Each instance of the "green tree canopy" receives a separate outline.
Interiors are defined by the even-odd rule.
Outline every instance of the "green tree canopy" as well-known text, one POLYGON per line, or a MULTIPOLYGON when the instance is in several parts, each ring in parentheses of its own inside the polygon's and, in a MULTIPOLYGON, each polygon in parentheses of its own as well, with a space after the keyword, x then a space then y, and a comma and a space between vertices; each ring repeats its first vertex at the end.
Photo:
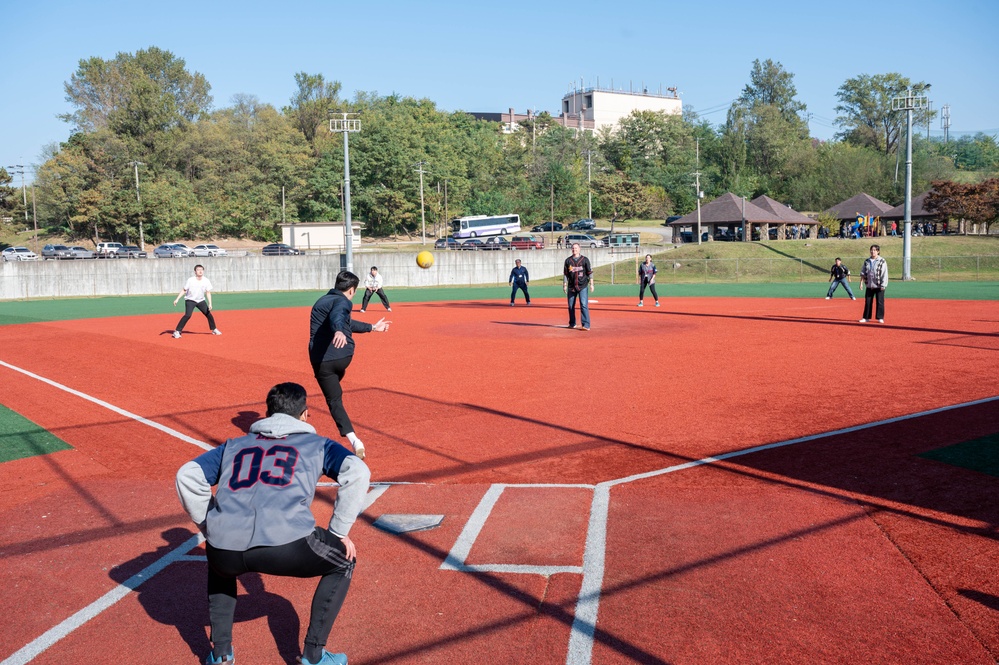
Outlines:
MULTIPOLYGON (((844 129, 837 136, 855 145, 868 146, 887 154, 895 152, 904 133, 906 113, 892 110, 892 100, 910 90, 915 94, 922 94, 929 90, 930 84, 923 82, 913 83, 909 78, 897 73, 871 75, 861 75, 849 79, 842 84, 836 95, 840 102, 835 109, 839 114, 835 122, 844 129)), ((913 112, 913 125, 924 125, 936 115, 929 108, 913 112)))

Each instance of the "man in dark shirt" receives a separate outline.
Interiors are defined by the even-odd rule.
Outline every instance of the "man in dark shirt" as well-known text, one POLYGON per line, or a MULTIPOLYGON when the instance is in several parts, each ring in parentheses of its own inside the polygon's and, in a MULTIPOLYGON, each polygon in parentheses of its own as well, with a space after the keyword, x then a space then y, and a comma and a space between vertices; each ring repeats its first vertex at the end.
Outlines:
POLYGON ((571 249, 572 255, 565 260, 564 268, 563 291, 567 294, 569 314, 569 321, 568 328, 576 328, 575 304, 578 298, 579 304, 582 330, 590 331, 590 320, 588 306, 588 291, 592 291, 594 287, 591 267, 588 258, 580 254, 580 247, 579 243, 573 243, 571 249))
POLYGON ((357 456, 363 460, 365 456, 363 442, 355 435, 353 426, 343 406, 341 381, 353 357, 354 347, 352 333, 387 332, 391 323, 383 318, 373 325, 351 320, 352 298, 359 284, 359 278, 351 272, 341 270, 335 281, 335 287, 317 301, 311 310, 309 351, 310 363, 340 434, 349 440, 357 456))
POLYGON ((508 281, 512 287, 510 305, 514 307, 516 294, 518 289, 523 290, 527 306, 531 305, 530 297, 528 292, 529 274, 526 268, 522 266, 522 261, 518 258, 515 262, 515 266, 512 270, 508 281))
POLYGON ((841 283, 853 301, 856 299, 849 285, 850 270, 842 264, 841 259, 837 257, 834 264, 831 269, 829 281, 831 282, 825 299, 830 300, 841 283))

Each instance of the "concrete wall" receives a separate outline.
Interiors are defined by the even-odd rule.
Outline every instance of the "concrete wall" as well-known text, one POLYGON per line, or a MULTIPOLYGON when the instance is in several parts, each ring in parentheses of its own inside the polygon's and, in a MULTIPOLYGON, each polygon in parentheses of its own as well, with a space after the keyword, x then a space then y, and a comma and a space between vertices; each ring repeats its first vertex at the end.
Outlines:
MULTIPOLYGON (((15 262, 0 262, 0 300, 63 297, 81 297, 158 294, 177 294, 198 263, 203 264, 216 292, 239 292, 302 290, 325 290, 331 288, 345 256, 337 254, 296 256, 203 257, 195 259, 136 259, 15 262)), ((354 252, 353 272, 363 279, 371 266, 378 266, 387 287, 423 287, 506 283, 516 258, 520 258, 534 280, 561 274, 567 250, 547 249, 531 251, 434 251, 435 264, 425 271, 416 265, 415 252, 354 252)), ((583 251, 594 267, 624 260, 642 252, 641 248, 632 248, 628 251, 597 248, 583 251)))

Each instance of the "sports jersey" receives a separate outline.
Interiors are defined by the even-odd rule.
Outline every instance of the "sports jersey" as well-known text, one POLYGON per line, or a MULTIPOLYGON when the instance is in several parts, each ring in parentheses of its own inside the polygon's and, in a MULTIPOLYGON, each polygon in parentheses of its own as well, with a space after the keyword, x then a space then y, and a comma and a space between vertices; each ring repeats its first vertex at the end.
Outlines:
POLYGON ((566 259, 564 265, 564 276, 567 286, 569 292, 577 293, 582 291, 588 287, 589 282, 592 272, 589 260, 585 256, 581 255, 577 258, 571 256, 566 259))
POLYGON ((254 423, 247 435, 233 439, 185 464, 178 472, 176 484, 181 503, 195 522, 204 526, 206 538, 214 548, 243 552, 251 547, 284 545, 309 535, 317 525, 310 508, 320 476, 324 474, 341 484, 328 530, 339 536, 345 536, 363 507, 370 477, 367 466, 340 444, 317 434, 310 424, 285 414, 277 414, 254 423), (214 498, 210 488, 217 485, 214 498))
POLYGON ((194 302, 201 302, 205 300, 205 294, 212 290, 212 285, 208 278, 203 276, 200 279, 196 276, 192 276, 187 281, 185 285, 185 300, 190 300, 194 302))
POLYGON ((833 279, 837 280, 841 280, 850 275, 850 271, 846 266, 841 264, 839 265, 834 264, 831 269, 830 273, 833 279))
POLYGON ((639 265, 638 272, 639 278, 644 282, 648 282, 657 274, 657 270, 653 262, 648 264, 644 263, 639 265))

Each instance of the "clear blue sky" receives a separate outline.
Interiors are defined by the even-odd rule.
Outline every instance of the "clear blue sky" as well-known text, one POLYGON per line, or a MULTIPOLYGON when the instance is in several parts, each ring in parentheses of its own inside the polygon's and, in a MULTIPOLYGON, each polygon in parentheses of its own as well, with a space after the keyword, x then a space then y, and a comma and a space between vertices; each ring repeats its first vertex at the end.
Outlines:
POLYGON ((559 110, 562 94, 576 84, 657 89, 676 85, 684 101, 716 124, 724 121, 726 108, 748 82, 753 59, 774 59, 795 75, 798 98, 808 106, 812 136, 828 140, 834 133, 836 90, 850 76, 894 72, 931 83, 934 109, 950 104, 953 131, 999 131, 999 1, 860 0, 808 3, 800 0, 679 2, 670 0, 540 3, 458 1, 276 2, 213 0, 181 2, 2 0, 0 10, 4 26, 4 65, 0 73, 0 164, 39 164, 44 145, 68 139, 70 126, 55 117, 71 111, 62 88, 83 59, 156 46, 171 51, 210 81, 215 108, 228 106, 234 93, 248 93, 279 108, 291 99, 295 72, 319 73, 342 84, 347 98, 359 90, 429 99, 447 111, 559 110))

